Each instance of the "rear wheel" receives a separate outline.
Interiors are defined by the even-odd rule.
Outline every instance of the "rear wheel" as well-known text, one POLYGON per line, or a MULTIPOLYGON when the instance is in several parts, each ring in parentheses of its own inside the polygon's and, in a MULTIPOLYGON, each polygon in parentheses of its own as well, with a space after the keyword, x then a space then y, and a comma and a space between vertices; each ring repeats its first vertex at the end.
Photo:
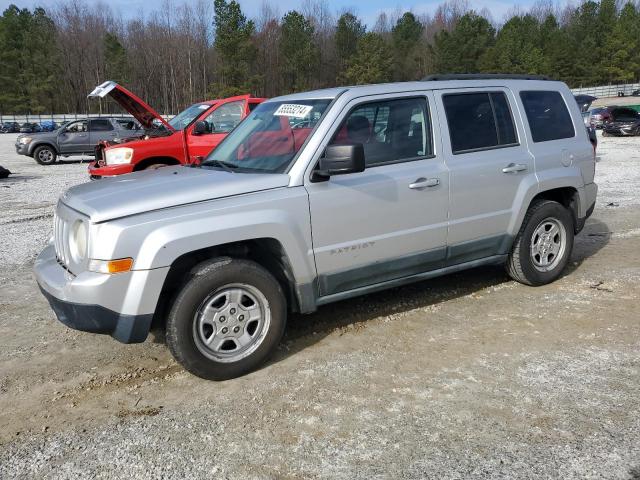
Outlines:
POLYGON ((514 280, 527 285, 537 286, 549 283, 557 279, 561 274, 568 262, 572 251, 574 241, 573 218, 567 208, 557 202, 546 200, 541 200, 533 203, 528 210, 520 230, 516 238, 507 262, 507 271, 514 280))
POLYGON ((42 165, 50 165, 56 162, 57 155, 55 151, 52 147, 46 145, 42 145, 44 146, 37 147, 34 152, 34 158, 36 162, 42 165))
POLYGON ((270 273, 256 263, 246 260, 221 258, 197 266, 174 302, 167 321, 167 343, 176 360, 188 371, 199 377, 212 380, 223 380, 238 377, 259 367, 275 350, 283 334, 286 321, 286 301, 279 283, 270 273))

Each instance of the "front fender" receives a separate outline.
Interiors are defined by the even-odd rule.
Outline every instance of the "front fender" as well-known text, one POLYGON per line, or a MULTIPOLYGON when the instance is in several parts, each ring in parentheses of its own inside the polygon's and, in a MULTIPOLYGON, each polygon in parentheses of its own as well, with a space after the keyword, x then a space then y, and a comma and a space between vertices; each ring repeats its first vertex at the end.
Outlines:
POLYGON ((160 210, 95 225, 91 236, 92 249, 91 258, 134 258, 134 270, 147 270, 170 266, 177 258, 194 251, 240 241, 263 238, 275 239, 281 244, 289 260, 296 283, 310 283, 315 276, 315 266, 311 241, 311 229, 307 193, 303 187, 287 187, 160 210))

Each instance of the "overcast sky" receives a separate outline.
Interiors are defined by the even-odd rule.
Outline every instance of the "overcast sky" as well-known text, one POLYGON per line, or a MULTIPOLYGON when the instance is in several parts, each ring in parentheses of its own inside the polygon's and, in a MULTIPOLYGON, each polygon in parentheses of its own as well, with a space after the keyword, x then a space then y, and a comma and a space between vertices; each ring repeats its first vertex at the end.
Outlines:
MULTIPOLYGON (((328 0, 330 5, 336 12, 346 8, 353 10, 371 27, 380 11, 393 12, 398 7, 403 10, 410 10, 416 13, 433 12, 443 0, 398 1, 388 0, 328 0)), ((500 21, 506 13, 516 5, 526 9, 532 4, 534 0, 480 0, 470 2, 474 9, 480 10, 487 7, 496 21, 500 21)), ((161 5, 161 0, 152 1, 146 0, 109 0, 103 3, 109 4, 115 10, 121 12, 125 18, 137 16, 139 12, 149 13, 155 8, 151 5, 161 5)), ((3 10, 12 3, 22 8, 32 8, 37 5, 47 8, 55 6, 58 0, 0 0, 0 8, 3 10)), ((282 15, 292 9, 300 8, 303 0, 270 0, 270 4, 277 7, 282 15)), ((256 16, 264 0, 239 0, 244 12, 250 17, 256 16)), ((187 3, 189 0, 172 0, 174 4, 187 3)), ((99 0, 84 0, 89 3, 97 3, 99 0)))

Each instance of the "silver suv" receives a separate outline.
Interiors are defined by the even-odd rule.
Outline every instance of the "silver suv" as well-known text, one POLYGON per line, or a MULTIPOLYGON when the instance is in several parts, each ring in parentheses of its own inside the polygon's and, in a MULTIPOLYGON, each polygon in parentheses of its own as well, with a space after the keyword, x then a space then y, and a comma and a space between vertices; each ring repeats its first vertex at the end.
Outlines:
POLYGON ((197 167, 170 167, 73 187, 61 196, 56 212, 53 239, 36 260, 35 271, 41 289, 61 322, 80 330, 108 334, 125 343, 145 341, 152 322, 166 325, 166 340, 173 355, 189 371, 205 379, 229 379, 255 369, 273 352, 282 337, 288 312, 310 313, 324 304, 481 265, 504 264, 512 278, 527 285, 542 285, 558 279, 570 258, 574 239, 595 207, 595 157, 576 102, 565 84, 543 78, 433 77, 420 82, 328 89, 275 98, 260 105, 197 167))

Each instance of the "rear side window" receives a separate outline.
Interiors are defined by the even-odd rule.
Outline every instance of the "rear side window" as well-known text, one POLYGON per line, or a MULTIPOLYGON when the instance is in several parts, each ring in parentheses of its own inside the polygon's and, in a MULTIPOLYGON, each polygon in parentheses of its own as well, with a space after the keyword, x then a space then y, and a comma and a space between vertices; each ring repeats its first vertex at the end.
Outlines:
POLYGON ((450 94, 442 96, 447 118, 453 154, 518 145, 517 138, 512 115, 505 94, 501 92, 484 92, 480 93, 472 93, 450 94))
POLYGON ((95 132, 96 131, 109 131, 113 130, 113 126, 109 120, 101 119, 90 120, 90 130, 95 132))
POLYGON ((528 120, 532 136, 534 142, 542 142, 575 137, 575 132, 572 120, 566 105, 560 93, 556 91, 522 91, 520 94, 528 120))

